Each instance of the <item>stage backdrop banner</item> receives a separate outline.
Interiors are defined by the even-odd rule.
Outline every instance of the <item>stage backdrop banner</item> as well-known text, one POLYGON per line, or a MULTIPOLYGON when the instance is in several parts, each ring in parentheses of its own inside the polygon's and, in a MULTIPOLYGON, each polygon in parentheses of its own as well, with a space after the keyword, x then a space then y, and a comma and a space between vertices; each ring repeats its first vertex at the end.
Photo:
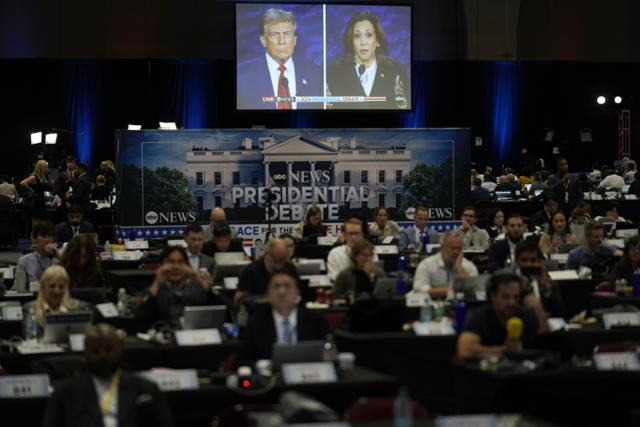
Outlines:
POLYGON ((219 129, 213 130, 116 130, 118 181, 118 222, 121 227, 136 229, 175 229, 189 222, 207 222, 212 208, 224 207, 229 223, 250 225, 292 224, 302 220, 308 206, 315 205, 321 207, 325 223, 338 223, 353 211, 371 218, 376 207, 385 206, 391 218, 399 222, 412 221, 415 207, 421 205, 429 208, 431 222, 447 223, 458 219, 460 211, 468 201, 470 129, 219 129))

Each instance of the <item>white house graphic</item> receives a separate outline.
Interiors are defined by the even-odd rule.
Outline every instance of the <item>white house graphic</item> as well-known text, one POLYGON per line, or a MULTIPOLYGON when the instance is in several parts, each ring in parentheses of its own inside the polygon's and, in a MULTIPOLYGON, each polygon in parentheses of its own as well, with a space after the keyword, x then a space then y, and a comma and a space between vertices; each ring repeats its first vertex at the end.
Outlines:
MULTIPOLYGON (((215 207, 230 208, 243 208, 248 206, 241 201, 233 202, 231 190, 235 187, 312 187, 319 190, 340 187, 364 187, 365 199, 357 202, 351 201, 349 208, 371 208, 379 206, 393 208, 399 205, 402 192, 402 177, 409 173, 411 168, 411 152, 404 147, 372 148, 358 146, 355 136, 343 144, 340 137, 329 137, 316 142, 299 134, 288 139, 278 142, 272 137, 261 137, 256 145, 251 138, 245 138, 241 147, 233 150, 212 150, 195 147, 187 155, 187 173, 189 181, 189 190, 196 199, 199 211, 208 210, 215 207)), ((329 193, 328 198, 335 198, 335 194, 329 193)))

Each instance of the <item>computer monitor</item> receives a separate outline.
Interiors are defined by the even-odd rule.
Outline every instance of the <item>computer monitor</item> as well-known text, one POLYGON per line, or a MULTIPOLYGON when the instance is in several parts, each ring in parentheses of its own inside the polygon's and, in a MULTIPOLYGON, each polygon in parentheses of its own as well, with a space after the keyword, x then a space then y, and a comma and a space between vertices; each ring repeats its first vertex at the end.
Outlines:
POLYGON ((465 301, 486 301, 486 285, 490 275, 488 274, 483 274, 481 275, 462 277, 458 277, 454 278, 453 287, 453 294, 463 293, 465 301))
POLYGON ((213 275, 214 279, 214 283, 222 283, 225 277, 238 277, 241 271, 249 262, 247 261, 243 263, 227 264, 216 264, 215 266, 213 275))
POLYGON ((621 189, 623 194, 628 194, 630 186, 630 184, 626 184, 624 185, 623 185, 621 189))
POLYGON ((245 256, 243 252, 216 252, 214 255, 216 265, 224 265, 235 264, 239 262, 241 263, 245 260, 244 256, 245 256))
POLYGON ((215 328, 221 331, 226 317, 227 306, 222 305, 212 305, 208 306, 185 306, 182 322, 183 329, 208 329, 215 328))
POLYGON ((319 259, 315 260, 308 260, 303 263, 296 263, 296 267, 300 276, 318 275, 321 274, 323 264, 325 260, 319 259))
POLYGON ((48 314, 45 315, 45 320, 43 342, 48 343, 67 343, 69 339, 69 335, 73 333, 84 333, 91 324, 93 315, 91 311, 77 311, 73 312, 48 314))
POLYGON ((272 351, 272 355, 273 367, 276 371, 280 370, 281 366, 286 363, 298 363, 319 362, 324 360, 324 341, 302 341, 295 344, 284 344, 274 343, 272 351))
POLYGON ((510 191, 495 191, 496 200, 499 201, 512 201, 513 199, 513 193, 510 191))

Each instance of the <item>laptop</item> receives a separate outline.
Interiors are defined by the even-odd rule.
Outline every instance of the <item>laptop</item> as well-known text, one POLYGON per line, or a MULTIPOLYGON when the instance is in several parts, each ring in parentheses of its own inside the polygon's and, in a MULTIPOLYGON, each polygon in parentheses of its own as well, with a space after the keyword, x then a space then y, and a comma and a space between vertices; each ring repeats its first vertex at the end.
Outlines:
POLYGON ((277 371, 280 370, 281 366, 286 363, 300 363, 319 362, 324 360, 324 341, 302 341, 295 344, 284 344, 274 343, 272 353, 273 368, 277 371))
POLYGON ((318 275, 321 274, 322 268, 324 262, 321 258, 317 260, 308 260, 305 262, 296 264, 296 267, 300 276, 318 275))
POLYGON ((458 293, 464 293, 464 301, 486 301, 487 297, 486 292, 486 286, 490 276, 489 274, 481 274, 481 275, 465 277, 454 277, 453 290, 454 295, 458 293))
POLYGON ((213 305, 209 306, 185 306, 182 322, 183 329, 187 330, 192 329, 210 329, 215 328, 222 331, 226 315, 227 307, 223 305, 213 305))
POLYGON ((376 282, 373 292, 373 296, 379 299, 388 299, 394 297, 396 294, 396 286, 397 278, 379 278, 376 282))
POLYGON ((626 184, 622 186, 621 190, 623 194, 628 194, 630 186, 630 184, 626 184))
POLYGON ((244 261, 244 252, 216 252, 214 255, 215 261, 217 265, 224 265, 233 264, 244 261))
POLYGON ((241 271, 250 261, 247 261, 243 263, 229 264, 216 264, 215 266, 213 275, 214 279, 214 283, 222 283, 225 277, 238 277, 241 271))
POLYGON ((71 311, 73 312, 50 314, 45 314, 45 320, 43 342, 48 343, 69 343, 69 334, 83 334, 87 328, 91 325, 93 316, 91 311, 71 311))
POLYGON ((496 200, 499 201, 512 201, 513 199, 513 193, 510 191, 497 191, 495 192, 496 200))

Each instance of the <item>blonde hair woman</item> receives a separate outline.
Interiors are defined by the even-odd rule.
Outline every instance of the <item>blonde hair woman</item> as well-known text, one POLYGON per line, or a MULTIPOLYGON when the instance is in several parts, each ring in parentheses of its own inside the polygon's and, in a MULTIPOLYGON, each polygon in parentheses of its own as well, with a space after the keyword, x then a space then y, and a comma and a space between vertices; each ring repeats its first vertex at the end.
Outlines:
POLYGON ((36 300, 25 304, 23 308, 25 319, 29 314, 30 310, 34 310, 38 325, 39 336, 43 332, 45 314, 65 312, 87 308, 87 304, 79 300, 71 298, 69 291, 69 277, 65 269, 61 266, 57 265, 53 265, 46 269, 40 279, 40 290, 36 300))
POLYGON ((48 178, 49 166, 46 160, 41 159, 36 162, 33 172, 26 178, 20 182, 20 186, 28 191, 27 201, 25 203, 25 207, 29 214, 32 220, 32 226, 37 222, 46 220, 45 191, 49 190, 48 178))

